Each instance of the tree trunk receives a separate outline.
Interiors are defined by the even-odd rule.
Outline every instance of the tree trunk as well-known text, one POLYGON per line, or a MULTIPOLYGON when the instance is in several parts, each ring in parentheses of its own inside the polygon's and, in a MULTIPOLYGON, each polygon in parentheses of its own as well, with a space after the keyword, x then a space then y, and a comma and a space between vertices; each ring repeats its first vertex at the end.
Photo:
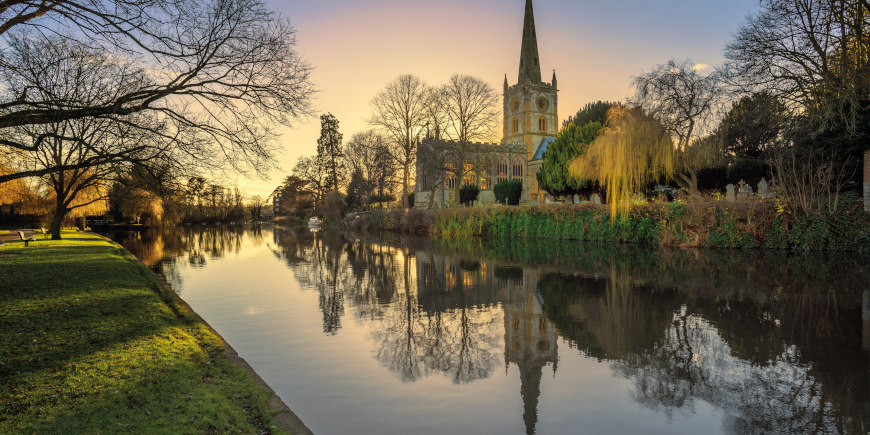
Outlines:
POLYGON ((56 202, 56 206, 50 227, 51 237, 52 240, 61 240, 61 231, 62 223, 67 213, 67 210, 63 203, 63 199, 58 199, 56 202))
POLYGON ((403 166, 403 188, 402 201, 403 209, 409 209, 408 192, 409 194, 409 164, 406 162, 403 166))

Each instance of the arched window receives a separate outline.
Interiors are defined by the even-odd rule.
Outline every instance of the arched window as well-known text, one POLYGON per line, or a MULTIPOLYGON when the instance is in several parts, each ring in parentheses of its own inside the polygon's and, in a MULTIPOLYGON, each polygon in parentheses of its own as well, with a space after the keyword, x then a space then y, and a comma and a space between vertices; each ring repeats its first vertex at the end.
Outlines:
POLYGON ((512 170, 512 175, 515 177, 522 177, 524 172, 524 164, 523 160, 518 158, 514 160, 512 170))
POLYGON ((502 181, 507 181, 509 166, 507 158, 501 157, 497 164, 497 173, 496 171, 497 178, 497 183, 504 182, 502 181))
POLYGON ((470 164, 465 164, 464 167, 463 185, 477 185, 476 180, 474 165, 470 164))
POLYGON ((519 122, 517 118, 513 118, 511 124, 511 133, 514 134, 518 133, 519 129, 519 122))
POLYGON ((538 121, 538 130, 541 132, 546 132, 547 130, 547 119, 544 117, 540 117, 538 121))
POLYGON ((479 186, 481 190, 488 190, 492 189, 490 178, 486 170, 482 170, 479 174, 479 186))
POLYGON ((447 189, 456 189, 456 178, 455 173, 456 165, 454 161, 451 159, 446 161, 445 168, 445 183, 447 189))
POLYGON ((512 111, 517 111, 519 108, 519 102, 517 98, 514 98, 511 102, 510 107, 512 111))

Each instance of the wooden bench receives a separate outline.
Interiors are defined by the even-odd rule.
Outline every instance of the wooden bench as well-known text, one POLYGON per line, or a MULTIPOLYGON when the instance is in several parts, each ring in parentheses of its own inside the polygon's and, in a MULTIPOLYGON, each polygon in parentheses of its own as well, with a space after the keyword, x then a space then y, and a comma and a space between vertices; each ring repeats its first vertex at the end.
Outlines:
POLYGON ((27 236, 26 238, 24 232, 20 231, 17 231, 18 234, 21 241, 23 241, 25 245, 25 247, 29 247, 29 242, 36 240, 31 236, 27 236))

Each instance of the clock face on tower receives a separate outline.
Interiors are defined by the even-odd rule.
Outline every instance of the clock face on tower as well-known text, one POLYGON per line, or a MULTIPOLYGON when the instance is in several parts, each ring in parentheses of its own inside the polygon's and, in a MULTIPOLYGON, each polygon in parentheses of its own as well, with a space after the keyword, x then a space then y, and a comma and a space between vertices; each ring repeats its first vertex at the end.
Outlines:
POLYGON ((537 108, 541 111, 545 111, 548 109, 548 105, 549 105, 547 100, 543 98, 542 98, 537 101, 537 108))

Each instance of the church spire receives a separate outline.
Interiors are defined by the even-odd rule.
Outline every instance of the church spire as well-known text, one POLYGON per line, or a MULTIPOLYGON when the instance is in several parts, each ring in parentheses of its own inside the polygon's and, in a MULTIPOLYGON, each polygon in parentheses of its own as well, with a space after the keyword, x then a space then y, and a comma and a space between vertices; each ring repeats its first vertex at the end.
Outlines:
POLYGON ((541 74, 537 41, 536 36, 534 17, 532 0, 526 0, 524 24, 519 72, 518 83, 523 84, 528 82, 537 83, 541 83, 541 74))

